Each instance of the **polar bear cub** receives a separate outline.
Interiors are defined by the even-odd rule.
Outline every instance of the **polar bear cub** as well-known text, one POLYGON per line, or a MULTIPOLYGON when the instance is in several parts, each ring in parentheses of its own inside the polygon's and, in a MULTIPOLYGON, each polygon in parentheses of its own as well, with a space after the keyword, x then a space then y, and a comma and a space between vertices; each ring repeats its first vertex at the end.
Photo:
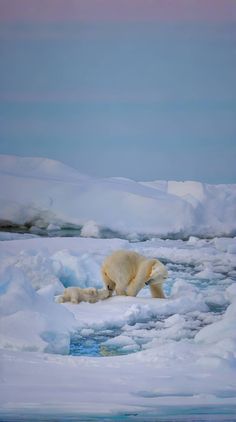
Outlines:
POLYGON ((85 302, 94 303, 100 300, 103 300, 111 296, 111 291, 110 291, 106 289, 86 288, 73 287, 70 287, 66 288, 61 296, 59 296, 58 301, 59 303, 70 302, 74 304, 78 304, 83 301, 85 302))
POLYGON ((121 295, 136 296, 141 289, 146 285, 149 285, 151 292, 153 298, 165 298, 162 286, 163 282, 167 278, 168 273, 164 265, 157 259, 150 259, 133 251, 119 250, 114 252, 109 256, 105 258, 101 269, 103 280, 108 290, 112 292, 115 290, 117 295, 121 295))

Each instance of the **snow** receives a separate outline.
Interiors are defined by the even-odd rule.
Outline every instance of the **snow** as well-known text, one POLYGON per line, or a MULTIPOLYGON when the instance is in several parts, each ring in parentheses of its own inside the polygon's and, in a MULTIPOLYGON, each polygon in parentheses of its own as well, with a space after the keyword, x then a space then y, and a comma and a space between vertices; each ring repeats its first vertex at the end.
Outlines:
POLYGON ((0 241, 9 240, 24 239, 29 238, 33 238, 37 237, 36 235, 27 233, 16 233, 6 232, 2 231, 1 233, 0 231, 0 241))
MULTIPOLYGON (((45 297, 39 294, 34 290, 23 271, 8 266, 1 275, 0 281, 1 289, 0 307, 1 325, 1 333, 0 348, 8 348, 12 350, 23 350, 52 352, 67 354, 69 350, 70 331, 73 326, 74 319, 72 315, 64 309, 61 312, 53 301, 49 301, 49 294, 45 297)), ((54 294, 57 290, 61 291, 60 286, 54 285, 54 294)))
POLYGON ((209 326, 205 327, 196 335, 195 340, 198 341, 203 341, 211 344, 218 343, 220 338, 220 343, 224 344, 224 340, 230 341, 234 345, 232 353, 235 353, 236 349, 236 332, 235 328, 236 314, 236 298, 235 289, 236 285, 232 285, 226 289, 225 294, 227 298, 232 302, 228 307, 222 319, 209 326))
POLYGON ((42 234, 41 229, 51 232, 66 227, 72 227, 81 229, 81 235, 87 237, 108 237, 114 234, 134 240, 156 236, 162 237, 185 238, 192 236, 210 237, 219 236, 231 236, 236 234, 236 185, 212 185, 191 181, 180 182, 168 181, 136 182, 132 180, 123 178, 114 178, 97 179, 81 174, 76 170, 56 161, 43 158, 0 155, 0 181, 1 185, 0 202, 0 222, 3 227, 13 225, 28 227, 33 234, 42 234))
POLYGON ((98 238, 100 234, 99 228, 95 222, 91 220, 87 222, 86 222, 83 226, 81 230, 81 234, 79 234, 83 237, 93 237, 98 238))
POLYGON ((11 156, 0 156, 0 225, 5 231, 0 231, 0 408, 7 412, 11 411, 16 415, 21 409, 65 414, 68 410, 83 413, 103 414, 132 411, 145 412, 165 406, 224 406, 236 405, 236 238, 236 185, 212 185, 191 181, 180 182, 166 181, 137 182, 124 178, 96 179, 85 175, 57 161, 41 158, 26 158, 11 156), (153 299, 147 286, 136 297, 115 296, 93 304, 83 302, 78 305, 58 302, 58 297, 66 286, 103 288, 100 266, 106 256, 117 249, 133 250, 146 256, 158 258, 168 267, 168 277, 164 286, 166 299, 153 299), (66 232, 73 229, 81 237, 52 237, 66 232), (20 233, 7 232, 7 227, 16 228, 20 233))
POLYGON ((23 408, 42 409, 54 409, 58 412, 74 411, 101 414, 109 412, 140 411, 164 405, 236 405, 236 344, 235 327, 236 313, 235 254, 236 238, 211 240, 192 238, 188 241, 153 239, 143 242, 131 243, 127 240, 86 238, 37 238, 0 241, 0 354, 2 369, 0 389, 0 407, 6 411, 23 408), (70 285, 102 287, 100 265, 106 255, 119 248, 136 250, 147 256, 159 257, 167 265, 169 276, 165 286, 166 299, 152 299, 146 286, 136 298, 116 296, 94 304, 82 303, 78 305, 56 303, 64 285, 70 285), (99 336, 110 337, 101 343, 101 357, 69 355, 70 339, 95 338, 99 336), (112 355, 117 352, 121 355, 112 355))

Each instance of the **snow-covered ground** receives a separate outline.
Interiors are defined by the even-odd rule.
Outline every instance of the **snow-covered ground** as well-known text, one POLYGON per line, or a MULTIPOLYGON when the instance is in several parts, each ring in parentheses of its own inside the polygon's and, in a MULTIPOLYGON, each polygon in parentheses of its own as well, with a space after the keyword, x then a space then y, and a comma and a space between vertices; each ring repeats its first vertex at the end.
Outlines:
POLYGON ((204 237, 225 236, 236 236, 236 185, 212 185, 190 181, 183 182, 167 181, 138 182, 123 178, 114 178, 98 179, 80 174, 78 171, 56 161, 43 158, 28 158, 0 155, 0 226, 6 226, 14 225, 28 227, 32 233, 43 233, 42 228, 51 234, 56 233, 60 228, 71 227, 78 228, 84 237, 110 237, 116 235, 136 240, 149 238, 153 236, 177 238, 186 238, 192 235, 204 237))
POLYGON ((0 407, 4 412, 28 409, 61 413, 71 411, 82 413, 106 414, 110 412, 141 412, 154 410, 164 406, 201 406, 205 405, 222 406, 236 405, 236 258, 236 238, 216 238, 207 240, 191 237, 189 241, 152 239, 148 241, 134 243, 118 239, 67 238, 35 238, 0 241, 0 308, 1 322, 0 349, 1 372, 0 407), (147 256, 157 257, 167 264, 169 277, 165 285, 166 299, 151 299, 148 287, 143 289, 137 298, 115 296, 95 304, 83 303, 76 305, 55 303, 64 286, 70 285, 102 287, 100 265, 105 256, 112 251, 120 248, 136 250, 147 256), (85 342, 100 336, 107 338, 99 345, 100 356, 71 356, 70 351, 70 340, 85 342))
POLYGON ((44 416, 52 413, 64 415, 69 412, 100 415, 115 414, 115 420, 123 420, 126 414, 138 411, 139 420, 147 420, 147 412, 157 415, 161 408, 181 409, 185 406, 211 406, 221 413, 236 405, 236 329, 236 185, 209 185, 197 182, 169 182, 165 181, 137 182, 122 178, 96 179, 83 175, 63 164, 49 159, 0 156, 0 226, 7 231, 0 231, 0 420, 16 420, 16 416, 29 410, 31 416, 43 412, 44 416), (166 299, 152 299, 147 286, 136 298, 115 296, 95 304, 83 303, 77 305, 57 303, 57 296, 69 285, 103 287, 100 272, 101 263, 106 255, 120 248, 135 250, 149 257, 157 257, 167 265, 169 276, 165 284, 166 299), (54 237, 70 230, 81 237, 54 237), (20 233, 9 233, 10 227, 20 233))

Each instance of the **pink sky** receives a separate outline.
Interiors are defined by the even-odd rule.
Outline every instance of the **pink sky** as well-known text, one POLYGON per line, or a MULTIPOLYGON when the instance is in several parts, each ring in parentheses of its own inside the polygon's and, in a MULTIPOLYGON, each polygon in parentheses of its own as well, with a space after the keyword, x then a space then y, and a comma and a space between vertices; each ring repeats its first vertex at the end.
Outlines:
POLYGON ((236 21, 236 0, 0 0, 0 22, 31 21, 60 22, 65 21, 146 21, 152 20, 163 21, 236 21))

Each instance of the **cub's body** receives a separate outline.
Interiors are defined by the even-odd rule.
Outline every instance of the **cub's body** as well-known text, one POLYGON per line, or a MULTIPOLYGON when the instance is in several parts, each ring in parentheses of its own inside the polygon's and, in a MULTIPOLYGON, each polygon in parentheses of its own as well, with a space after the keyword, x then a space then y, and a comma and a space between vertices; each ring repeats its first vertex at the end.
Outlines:
POLYGON ((100 300, 103 300, 109 297, 112 294, 106 289, 86 288, 83 289, 78 287, 69 287, 64 289, 63 295, 60 296, 58 302, 61 303, 66 302, 70 302, 76 304, 77 304, 83 301, 85 302, 94 303, 100 300))

